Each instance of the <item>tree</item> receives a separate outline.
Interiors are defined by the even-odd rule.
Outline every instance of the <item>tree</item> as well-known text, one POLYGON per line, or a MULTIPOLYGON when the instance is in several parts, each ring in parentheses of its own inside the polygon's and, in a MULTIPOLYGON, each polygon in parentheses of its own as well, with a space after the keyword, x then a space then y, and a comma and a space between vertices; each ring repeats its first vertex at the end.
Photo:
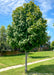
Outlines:
POLYGON ((47 36, 47 42, 46 42, 48 45, 50 49, 50 40, 51 36, 47 36))
POLYGON ((51 49, 52 47, 54 50, 54 41, 52 41, 51 45, 51 49))
POLYGON ((6 40, 7 34, 7 29, 6 31, 5 26, 2 25, 0 29, 0 52, 5 51, 11 49, 11 48, 7 42, 6 40))
POLYGON ((51 50, 50 45, 50 38, 52 37, 47 35, 47 40, 45 44, 43 44, 42 48, 44 49, 42 50, 51 50), (45 48, 46 48, 47 49, 45 49, 45 48))
POLYGON ((46 26, 47 21, 43 18, 42 17, 42 13, 39 8, 39 6, 37 6, 33 3, 35 2, 30 1, 30 2, 25 4, 22 6, 17 8, 13 11, 12 16, 13 20, 12 25, 8 25, 7 32, 7 39, 9 44, 14 48, 20 48, 21 51, 25 51, 25 72, 27 72, 27 53, 34 48, 39 46, 45 43, 46 42, 46 38, 47 34, 46 32, 47 28, 46 30, 47 24, 46 26))
POLYGON ((5 48, 6 40, 6 31, 5 26, 2 25, 0 29, 0 50, 4 50, 6 47, 5 48))

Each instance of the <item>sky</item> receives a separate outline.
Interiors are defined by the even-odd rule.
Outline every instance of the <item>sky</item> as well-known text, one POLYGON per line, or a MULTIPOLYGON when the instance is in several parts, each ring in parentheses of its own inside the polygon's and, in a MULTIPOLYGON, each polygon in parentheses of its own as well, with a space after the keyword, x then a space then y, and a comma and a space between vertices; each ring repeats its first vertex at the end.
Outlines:
MULTIPOLYGON (((25 3, 27 3, 32 0, 0 0, 0 28, 3 24, 4 25, 6 29, 8 25, 12 23, 12 11, 16 9, 14 8, 21 6, 25 3)), ((47 31, 48 35, 51 36, 50 42, 51 40, 51 42, 54 41, 54 29, 53 25, 54 21, 54 0, 34 0, 34 3, 39 6, 41 11, 42 11, 43 15, 43 18, 47 19, 47 26, 48 24, 47 31)))

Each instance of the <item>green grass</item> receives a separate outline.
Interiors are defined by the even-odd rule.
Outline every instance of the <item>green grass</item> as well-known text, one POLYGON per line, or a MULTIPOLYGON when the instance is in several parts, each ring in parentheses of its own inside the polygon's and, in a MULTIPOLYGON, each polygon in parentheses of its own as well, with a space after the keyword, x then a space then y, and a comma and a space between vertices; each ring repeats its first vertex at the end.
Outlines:
POLYGON ((0 73, 0 75, 50 75, 54 75, 54 60, 49 60, 44 62, 43 62, 31 65, 28 66, 28 70, 27 74, 25 74, 24 70, 25 68, 26 67, 16 68, 18 69, 13 69, 3 72, 0 73), (40 73, 41 74, 39 74, 39 73, 40 73))
MULTIPOLYGON (((25 55, 21 54, 23 55, 10 56, 4 56, 0 57, 0 69, 6 67, 14 65, 24 64, 25 62, 25 55)), ((28 54, 28 62, 30 62, 40 60, 48 58, 54 57, 54 51, 44 51, 42 52, 32 52, 28 54)))

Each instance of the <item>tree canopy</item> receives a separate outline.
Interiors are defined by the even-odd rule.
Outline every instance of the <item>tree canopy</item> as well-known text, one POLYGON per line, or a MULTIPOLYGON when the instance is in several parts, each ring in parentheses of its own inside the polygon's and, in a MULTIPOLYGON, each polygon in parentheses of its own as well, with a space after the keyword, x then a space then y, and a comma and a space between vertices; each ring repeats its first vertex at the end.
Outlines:
POLYGON ((47 20, 46 20, 42 17, 42 13, 39 8, 39 6, 37 6, 33 3, 35 2, 30 1, 29 3, 26 3, 22 6, 18 7, 14 10, 12 14, 12 18, 13 20, 12 25, 9 25, 7 29, 7 39, 9 44, 14 48, 16 48, 16 47, 21 49, 19 50, 24 50, 25 52, 25 50, 29 51, 33 48, 43 44, 47 41, 46 40, 47 32, 46 34, 47 27, 46 23, 47 25, 47 20))

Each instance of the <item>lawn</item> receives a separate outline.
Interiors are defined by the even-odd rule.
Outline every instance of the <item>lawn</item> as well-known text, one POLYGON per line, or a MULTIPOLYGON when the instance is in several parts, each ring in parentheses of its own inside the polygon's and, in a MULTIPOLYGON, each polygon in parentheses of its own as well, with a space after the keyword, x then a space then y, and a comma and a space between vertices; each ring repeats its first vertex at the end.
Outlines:
POLYGON ((54 60, 50 60, 43 62, 31 65, 28 66, 28 70, 27 74, 25 74, 25 73, 24 71, 25 67, 14 69, 9 70, 4 72, 1 72, 0 75, 50 75, 54 75, 54 60))
MULTIPOLYGON (((0 69, 6 67, 14 65, 24 64, 25 62, 25 54, 20 54, 22 55, 9 56, 4 56, 0 57, 0 69)), ((32 52, 28 54, 28 62, 30 62, 44 59, 54 57, 54 51, 44 51, 40 52, 32 52)))

